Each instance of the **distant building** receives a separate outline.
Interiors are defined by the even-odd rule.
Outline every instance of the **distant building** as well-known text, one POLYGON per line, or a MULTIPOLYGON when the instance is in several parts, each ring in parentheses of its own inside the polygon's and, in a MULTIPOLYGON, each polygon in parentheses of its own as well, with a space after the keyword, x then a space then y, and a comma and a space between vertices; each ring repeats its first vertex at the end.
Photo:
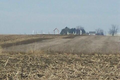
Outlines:
POLYGON ((69 35, 70 34, 67 30, 67 35, 69 35))
POLYGON ((118 33, 113 36, 120 36, 120 33, 118 33))
POLYGON ((96 31, 89 31, 89 35, 96 35, 96 31))
MULTIPOLYGON (((120 33, 118 33, 113 36, 119 36, 120 36, 120 33)), ((107 33, 106 36, 112 36, 111 34, 107 33)))

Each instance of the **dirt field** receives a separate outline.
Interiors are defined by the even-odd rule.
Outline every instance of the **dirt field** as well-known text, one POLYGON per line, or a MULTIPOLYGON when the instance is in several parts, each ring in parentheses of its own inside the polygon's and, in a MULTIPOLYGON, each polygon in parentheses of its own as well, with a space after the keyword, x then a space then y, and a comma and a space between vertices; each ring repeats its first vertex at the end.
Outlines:
POLYGON ((0 35, 0 47, 1 45, 0 52, 0 80, 120 80, 120 37, 102 36, 70 36, 50 35, 11 35, 5 35, 7 36, 2 35, 1 37, 0 35))
POLYGON ((60 37, 47 39, 45 38, 46 40, 43 39, 43 40, 33 41, 35 42, 24 44, 16 45, 8 47, 4 47, 4 51, 9 52, 23 52, 36 51, 40 51, 42 50, 50 52, 49 51, 59 52, 74 53, 120 53, 120 37, 104 36, 77 36, 75 37, 71 37, 73 38, 69 37, 64 38, 62 37, 63 38, 60 37))
POLYGON ((74 54, 65 54, 67 53, 59 54, 57 53, 53 54, 54 53, 48 54, 47 52, 47 54, 43 52, 38 52, 40 53, 31 53, 33 54, 27 53, 18 53, 14 54, 10 53, 2 54, 0 56, 0 80, 120 80, 120 55, 118 54, 78 54, 80 55, 74 54))

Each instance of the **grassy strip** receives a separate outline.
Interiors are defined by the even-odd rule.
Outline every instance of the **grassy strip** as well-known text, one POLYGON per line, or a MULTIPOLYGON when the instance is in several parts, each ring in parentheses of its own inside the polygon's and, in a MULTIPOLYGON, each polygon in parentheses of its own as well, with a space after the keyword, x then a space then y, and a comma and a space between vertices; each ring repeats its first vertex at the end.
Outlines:
POLYGON ((1 44, 0 45, 2 48, 13 46, 18 45, 27 44, 37 42, 44 40, 50 39, 52 38, 32 38, 28 39, 25 39, 21 40, 23 39, 16 41, 8 42, 1 44))

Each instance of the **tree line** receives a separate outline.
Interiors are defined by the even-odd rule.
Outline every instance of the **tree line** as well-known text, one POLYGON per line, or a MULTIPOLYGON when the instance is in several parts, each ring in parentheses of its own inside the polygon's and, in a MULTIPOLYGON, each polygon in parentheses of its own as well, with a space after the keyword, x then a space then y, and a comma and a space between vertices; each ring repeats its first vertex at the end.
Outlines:
MULTIPOLYGON (((72 28, 66 27, 65 28, 61 30, 60 34, 63 35, 71 34, 78 35, 89 34, 89 33, 85 31, 84 27, 78 26, 76 28, 72 28)), ((108 33, 113 36, 116 34, 117 34, 118 30, 118 26, 114 25, 113 24, 111 28, 110 28, 108 33)), ((104 32, 104 30, 99 28, 95 30, 96 33, 94 34, 99 35, 105 35, 104 32)))
POLYGON ((73 34, 79 35, 84 34, 86 33, 85 29, 83 27, 77 26, 77 28, 70 28, 66 27, 63 29, 62 30, 60 34, 62 35, 73 34))

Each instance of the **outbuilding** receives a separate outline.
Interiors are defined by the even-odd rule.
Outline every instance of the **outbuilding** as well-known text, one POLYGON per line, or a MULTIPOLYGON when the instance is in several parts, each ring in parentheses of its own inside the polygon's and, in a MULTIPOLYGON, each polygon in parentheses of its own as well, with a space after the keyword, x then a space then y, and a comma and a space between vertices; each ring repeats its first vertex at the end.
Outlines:
POLYGON ((94 31, 89 31, 89 35, 96 35, 96 32, 94 31))

